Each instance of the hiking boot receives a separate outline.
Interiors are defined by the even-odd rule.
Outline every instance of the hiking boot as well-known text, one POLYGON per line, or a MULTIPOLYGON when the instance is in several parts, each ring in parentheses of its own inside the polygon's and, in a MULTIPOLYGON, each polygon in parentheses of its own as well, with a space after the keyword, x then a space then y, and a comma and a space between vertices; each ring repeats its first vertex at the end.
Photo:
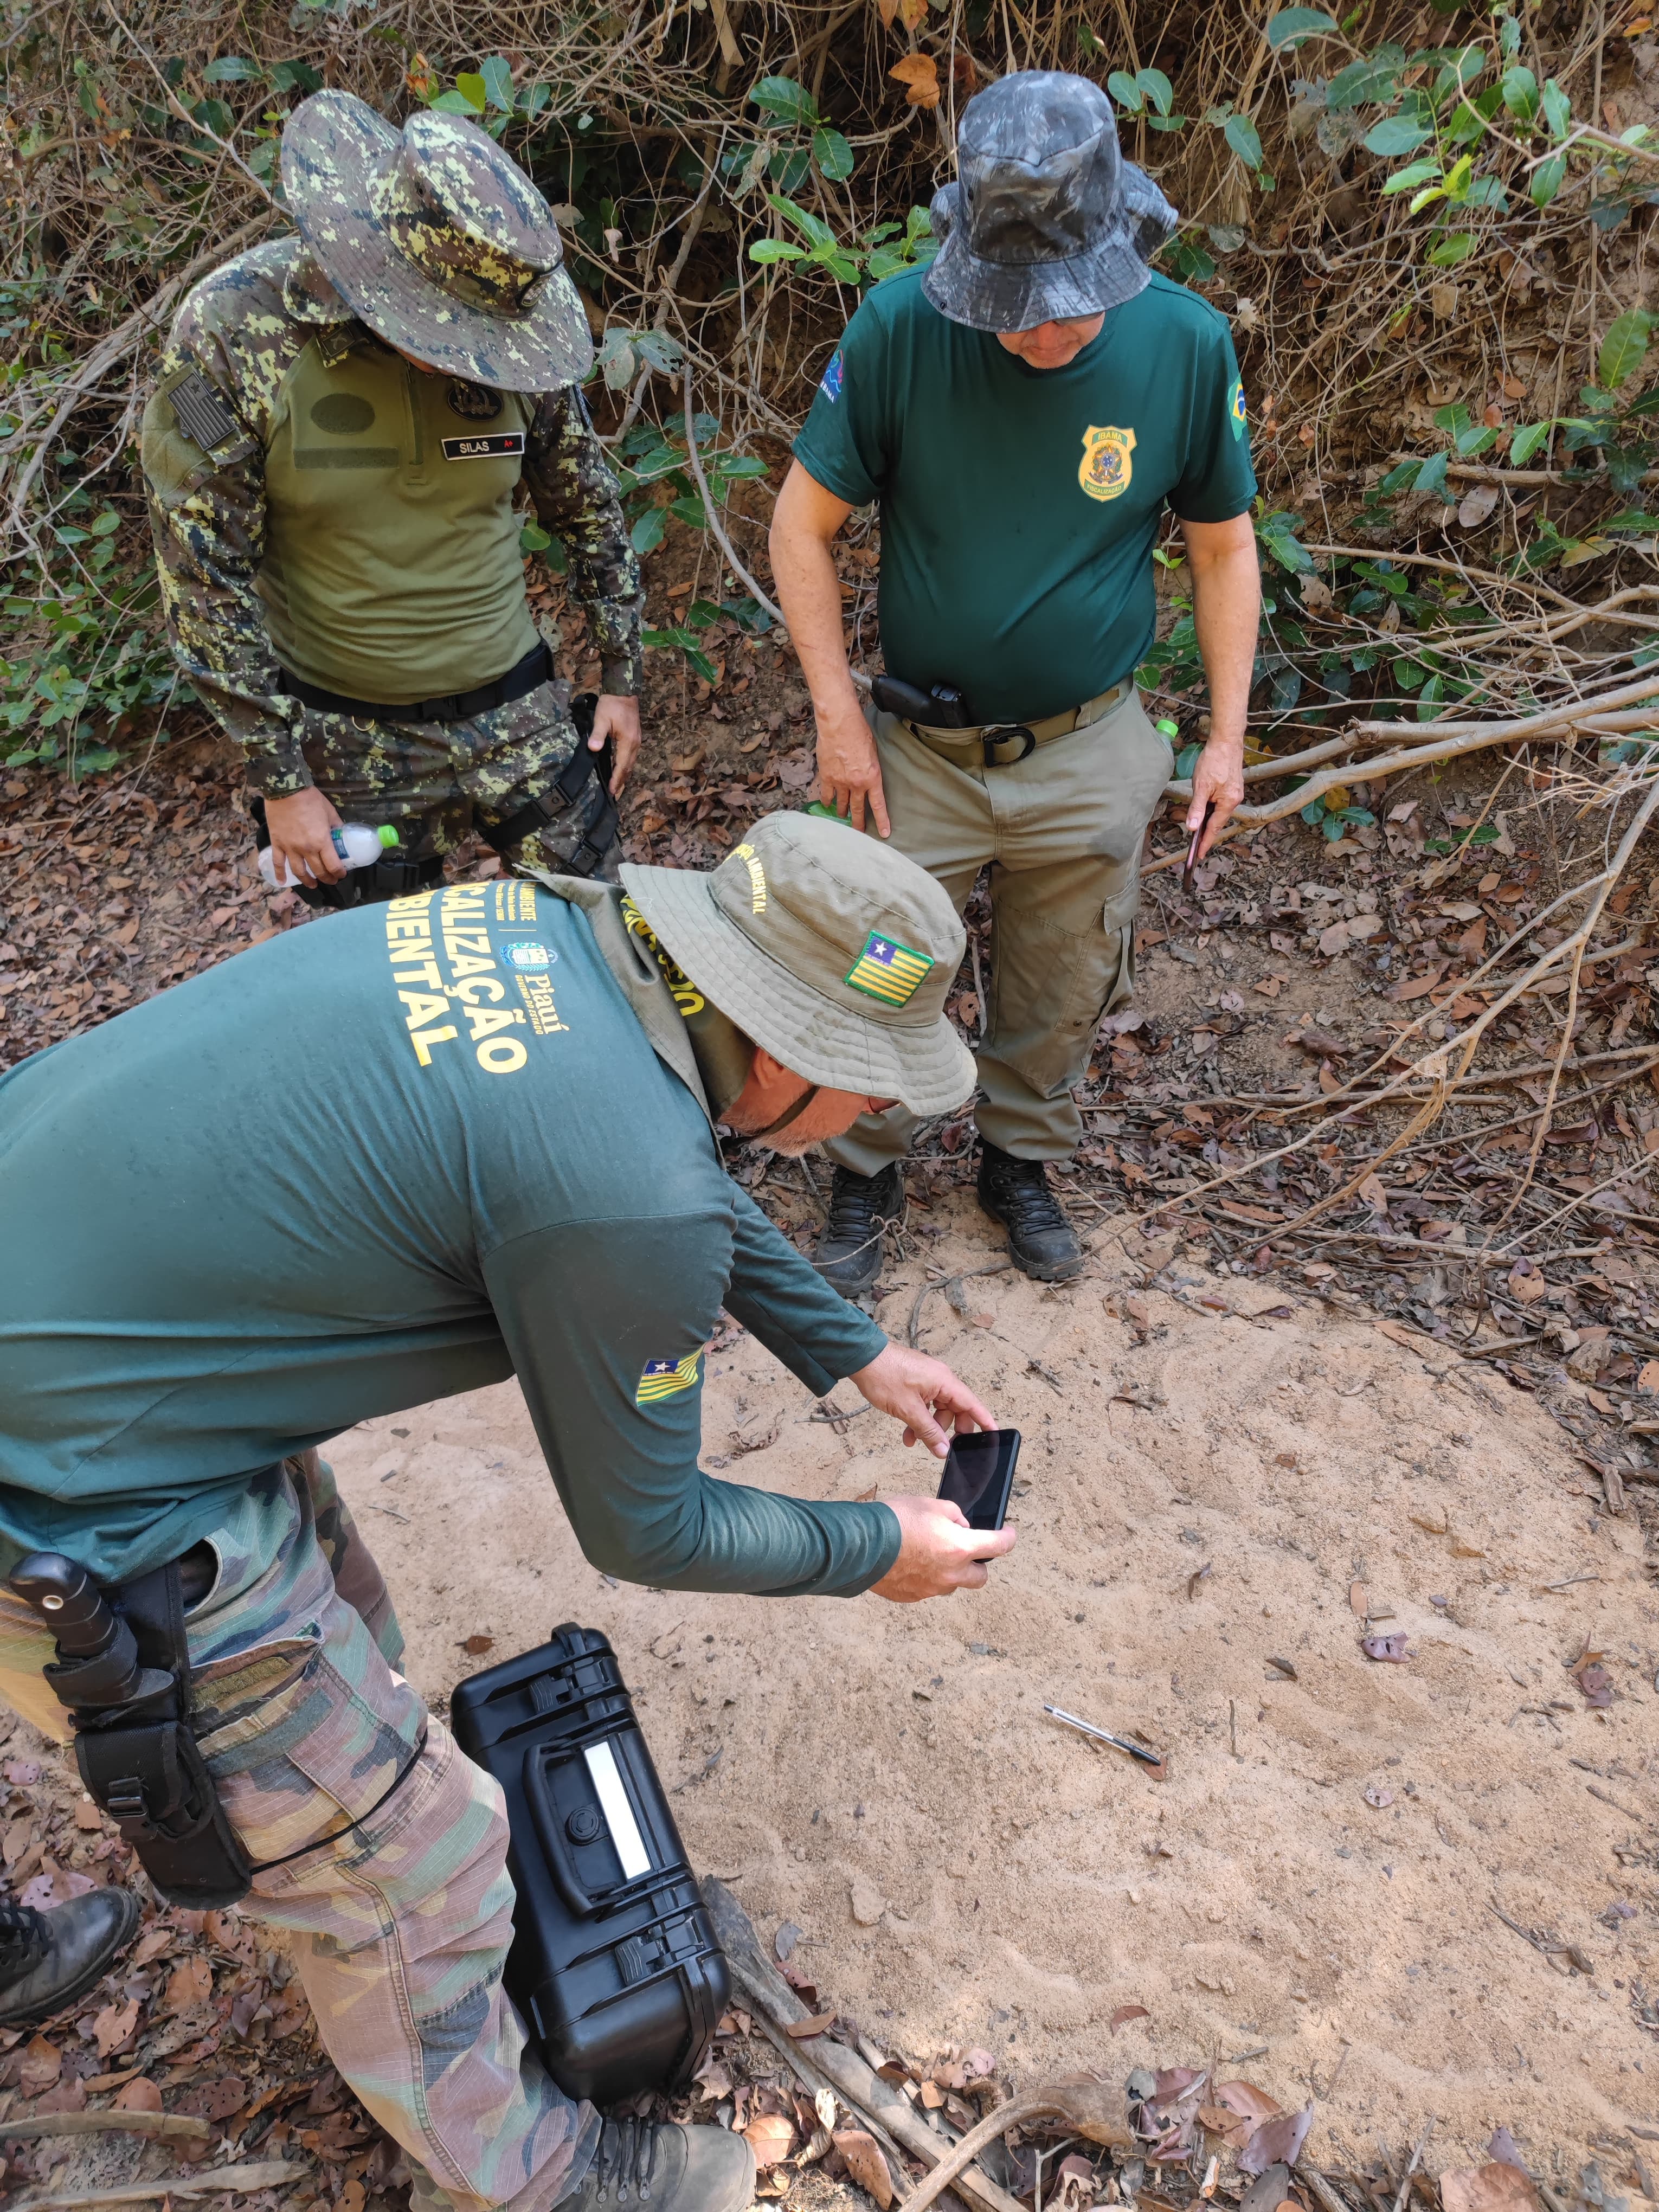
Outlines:
POLYGON ((0 1905, 0 2027, 14 2027, 44 2019, 88 1993, 104 1975, 137 1929, 140 1914, 139 1900, 129 1891, 117 1887, 100 1887, 46 1911, 12 1904, 0 1905))
POLYGON ((900 1165, 895 1161, 872 1176, 864 1176, 838 1165, 835 1167, 827 1220, 819 1237, 814 1264, 818 1271, 842 1296, 851 1299, 870 1290, 877 1281, 884 1255, 884 1232, 902 1227, 905 1215, 905 1199, 900 1165))
POLYGON ((672 2123, 605 2119, 592 2165, 574 2191, 557 2201, 556 2212, 626 2212, 633 2206, 649 2207, 649 2212, 744 2212, 752 2199, 757 2169, 753 2153, 743 2136, 714 2124, 687 2126, 672 2123))
POLYGON ((1024 1272, 1043 1281, 1059 1281, 1075 1276, 1083 1269, 1085 1255, 1079 1238, 1050 1188, 1044 1162, 1015 1158, 983 1141, 977 1181, 977 1197, 983 1209, 1008 1230, 1010 1256, 1024 1272))

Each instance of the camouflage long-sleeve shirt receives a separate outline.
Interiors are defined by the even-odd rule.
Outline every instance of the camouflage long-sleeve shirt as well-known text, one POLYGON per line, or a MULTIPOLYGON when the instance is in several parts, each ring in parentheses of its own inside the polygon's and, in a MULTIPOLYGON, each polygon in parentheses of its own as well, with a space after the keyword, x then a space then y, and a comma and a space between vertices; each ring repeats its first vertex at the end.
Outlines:
MULTIPOLYGON (((379 342, 353 317, 297 239, 263 244, 216 270, 188 295, 175 320, 143 428, 143 460, 164 607, 180 665, 246 757, 249 785, 274 798, 310 785, 302 745, 311 710, 285 694, 258 578, 273 549, 267 462, 284 416, 284 389, 307 346, 331 368, 379 342)), ((539 522, 564 545, 571 597, 589 618, 608 693, 637 694, 641 676, 640 575, 611 474, 578 391, 526 398, 522 475, 539 522)), ((502 671, 459 670, 441 689, 465 689, 502 671)), ((445 549, 411 548, 411 560, 441 563, 445 549)), ((463 386, 479 404, 485 413, 495 397, 463 386)), ((312 456, 290 455, 303 468, 312 456)))

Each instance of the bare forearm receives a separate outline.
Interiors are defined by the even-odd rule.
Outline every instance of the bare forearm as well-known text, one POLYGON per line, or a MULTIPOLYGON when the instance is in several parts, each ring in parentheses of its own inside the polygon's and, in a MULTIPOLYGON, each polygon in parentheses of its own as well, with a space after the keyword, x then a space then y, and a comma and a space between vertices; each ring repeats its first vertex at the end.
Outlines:
POLYGON ((1260 574, 1253 545, 1210 564, 1194 564, 1194 624, 1206 672, 1210 699, 1212 738, 1242 748, 1248 713, 1260 618, 1260 574))
POLYGON ((839 583, 829 542, 805 530, 774 527, 770 541, 771 561, 781 605, 816 712, 820 717, 836 709, 857 708, 856 694, 851 678, 841 612, 839 583))

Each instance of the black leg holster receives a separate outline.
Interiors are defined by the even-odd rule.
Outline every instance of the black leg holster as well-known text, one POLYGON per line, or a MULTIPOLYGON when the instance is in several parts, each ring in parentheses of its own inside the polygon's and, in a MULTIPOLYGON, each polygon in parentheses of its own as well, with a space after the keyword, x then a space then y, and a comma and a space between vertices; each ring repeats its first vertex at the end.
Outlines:
POLYGON ((590 750, 587 741, 592 733, 598 698, 594 693, 582 693, 572 700, 570 710, 578 740, 575 752, 554 780, 550 793, 532 799, 504 820, 491 826, 479 825, 479 832, 497 853, 505 854, 523 840, 549 828, 568 834, 574 809, 582 808, 580 835, 570 851, 556 858, 560 873, 589 878, 600 867, 619 830, 619 812, 609 788, 615 769, 614 745, 608 740, 598 753, 590 750), (589 792, 590 779, 598 787, 589 792))
POLYGON ((189 1721, 189 1668, 179 1565, 174 1562, 104 1593, 122 1624, 112 1650, 94 1660, 61 1660, 44 1668, 45 1679, 75 1719, 76 1760, 84 1785, 94 1802, 118 1823, 122 1838, 135 1851, 157 1893, 167 1903, 193 1909, 223 1908, 247 1894, 253 1867, 227 1818, 189 1721))

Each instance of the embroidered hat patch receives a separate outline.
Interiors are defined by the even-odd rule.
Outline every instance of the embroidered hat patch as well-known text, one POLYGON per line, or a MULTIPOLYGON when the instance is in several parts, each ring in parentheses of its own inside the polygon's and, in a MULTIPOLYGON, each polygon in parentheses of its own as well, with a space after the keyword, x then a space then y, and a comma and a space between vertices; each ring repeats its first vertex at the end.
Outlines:
POLYGON ((848 985, 866 994, 894 1006, 906 1004, 935 963, 932 958, 873 932, 868 937, 858 959, 844 979, 848 985))

